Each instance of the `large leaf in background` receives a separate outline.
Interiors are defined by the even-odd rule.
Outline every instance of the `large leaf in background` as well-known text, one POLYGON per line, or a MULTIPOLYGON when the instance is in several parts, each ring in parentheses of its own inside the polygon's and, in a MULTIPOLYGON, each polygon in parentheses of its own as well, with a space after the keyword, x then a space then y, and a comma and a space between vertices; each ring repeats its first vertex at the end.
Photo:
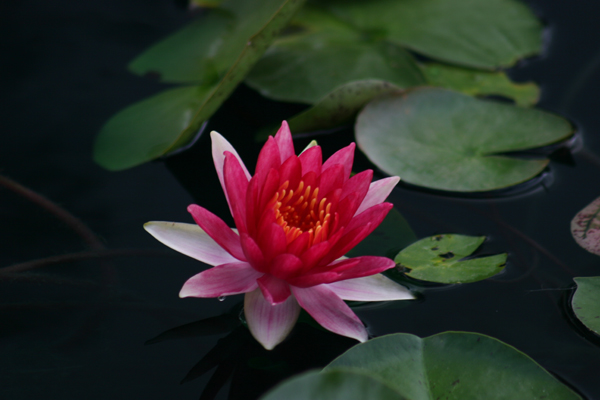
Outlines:
POLYGON ((135 104, 114 116, 102 129, 97 139, 94 150, 94 160, 109 170, 118 170, 128 168, 157 158, 188 143, 198 131, 203 123, 214 113, 242 80, 254 64, 262 55, 273 39, 302 4, 304 0, 269 0, 268 2, 239 0, 222 3, 232 4, 243 3, 237 15, 254 21, 238 21, 239 25, 256 27, 252 34, 248 36, 240 48, 236 47, 236 56, 220 80, 205 84, 193 90, 188 88, 169 90, 151 98, 135 104), (171 122, 163 124, 156 123, 158 120, 157 111, 171 122), (182 90, 186 95, 184 99, 176 99, 175 90, 182 90), (246 9, 251 6, 263 9, 260 13, 246 9), (257 14, 262 17, 261 24, 256 23, 257 14), (157 110, 163 106, 169 107, 164 111, 157 110), (242 14, 242 10, 247 10, 249 14, 242 14), (193 102, 195 109, 190 108, 193 102), (264 12, 269 9, 271 14, 264 12), (195 95, 190 94, 196 89, 195 95))
MULTIPOLYGON (((216 8, 211 10, 185 27, 152 46, 130 63, 129 67, 132 72, 142 75, 150 73, 158 73, 163 82, 211 84, 223 77, 245 48, 254 35, 271 24, 274 17, 282 19, 281 9, 287 2, 280 0, 224 0, 216 8)), ((280 28, 285 24, 276 23, 280 28)), ((287 15, 286 22, 291 15, 287 15)), ((270 37, 269 42, 274 38, 270 37)))
POLYGON ((410 54, 398 46, 380 41, 372 41, 351 27, 318 8, 306 6, 292 21, 289 28, 293 33, 282 37, 273 44, 252 70, 246 79, 247 84, 265 96, 277 100, 314 104, 338 87, 353 81, 375 79, 389 82, 401 88, 424 84, 425 81, 420 70, 410 54))
POLYGON ((401 95, 387 95, 376 99, 369 103, 358 116, 355 129, 357 142, 359 146, 372 162, 388 174, 401 176, 404 182, 436 189, 464 192, 486 191, 503 188, 523 182, 540 173, 548 163, 548 159, 520 159, 499 154, 524 150, 551 144, 565 139, 572 135, 572 127, 565 119, 539 110, 523 108, 488 100, 482 100, 448 90, 433 88, 418 88, 401 95))
POLYGON ((350 82, 336 88, 313 106, 309 109, 295 116, 288 120, 290 128, 295 134, 333 128, 345 123, 350 123, 361 108, 374 98, 380 95, 400 91, 399 87, 385 81, 375 80, 363 80, 350 82))
POLYGON ((326 372, 308 372, 285 381, 267 393, 261 400, 378 400, 406 400, 399 393, 377 380, 365 374, 347 371, 337 371, 333 370, 326 372))
POLYGON ((588 328, 598 334, 600 334, 600 277, 578 277, 573 279, 577 283, 577 288, 573 296, 572 303, 573 310, 578 319, 588 328))
POLYGON ((461 261, 462 258, 469 256, 486 240, 484 236, 479 237, 449 234, 443 234, 422 239, 399 252, 393 261, 412 271, 406 274, 413 278, 426 281, 442 283, 467 283, 486 279, 502 271, 507 258, 507 253, 461 261))
POLYGON ((394 208, 392 208, 380 225, 368 236, 351 250, 347 254, 348 257, 355 257, 368 255, 373 256, 382 256, 391 258, 401 249, 416 241, 417 237, 403 216, 394 208))
POLYGON ((597 255, 600 255, 600 196, 579 212, 574 218, 571 223, 571 232, 577 243, 586 250, 597 255))
POLYGON ((353 347, 331 363, 323 370, 346 369, 376 377, 405 397, 414 400, 446 399, 457 400, 484 399, 488 400, 505 399, 582 400, 579 396, 547 372, 528 356, 514 348, 496 339, 481 334, 461 332, 447 332, 421 339, 411 334, 395 334, 376 338, 353 347))
POLYGON ((407 47, 432 58, 471 67, 490 69, 512 66, 518 59, 539 53, 542 45, 541 38, 542 25, 524 3, 514 0, 369 0, 328 0, 321 2, 337 16, 363 32, 407 47))
POLYGON ((536 104, 539 98, 539 88, 536 84, 531 82, 525 83, 515 83, 511 81, 504 72, 491 72, 481 71, 453 66, 434 63, 428 63, 420 65, 430 86, 435 86, 450 89, 471 95, 500 95, 514 100, 517 105, 526 107, 536 104))

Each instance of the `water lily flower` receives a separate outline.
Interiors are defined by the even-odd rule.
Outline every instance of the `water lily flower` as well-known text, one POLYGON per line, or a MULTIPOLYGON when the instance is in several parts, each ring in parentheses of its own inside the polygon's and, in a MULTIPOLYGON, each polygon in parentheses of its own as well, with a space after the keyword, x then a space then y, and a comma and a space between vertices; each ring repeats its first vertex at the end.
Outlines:
POLYGON ((372 182, 372 171, 368 170, 350 177, 354 154, 354 143, 338 151, 323 163, 320 146, 309 147, 297 157, 288 125, 285 120, 274 138, 270 136, 259 155, 254 175, 250 174, 232 145, 215 131, 211 133, 214 164, 237 228, 233 230, 219 217, 199 205, 190 205, 188 209, 197 225, 171 222, 148 222, 144 228, 157 239, 177 251, 213 266, 189 279, 182 287, 180 297, 219 297, 245 293, 244 308, 245 318, 251 333, 267 349, 272 349, 286 337, 295 325, 301 308, 305 309, 317 322, 330 331, 364 342, 368 337, 365 326, 343 300, 368 301, 382 301, 414 298, 408 290, 379 273, 396 266, 390 258, 370 256, 343 258, 345 254, 372 232, 382 221, 393 205, 384 201, 398 181, 398 176, 372 182))

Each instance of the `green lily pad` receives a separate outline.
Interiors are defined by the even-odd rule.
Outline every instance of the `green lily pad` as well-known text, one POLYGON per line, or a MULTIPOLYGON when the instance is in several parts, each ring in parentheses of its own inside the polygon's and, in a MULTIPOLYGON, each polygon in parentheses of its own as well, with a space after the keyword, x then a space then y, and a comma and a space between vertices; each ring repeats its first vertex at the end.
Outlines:
POLYGON ((571 232, 577 243, 586 250, 594 254, 600 255, 600 196, 579 212, 574 218, 571 223, 571 232))
POLYGON ((392 257, 401 249, 416 241, 417 237, 403 216, 394 208, 392 208, 380 225, 367 237, 351 250, 347 254, 348 257, 355 257, 368 255, 375 256, 392 257))
POLYGON ((580 321, 588 328, 597 334, 600 334, 600 277, 578 277, 573 279, 577 285, 577 289, 574 294, 572 301, 572 307, 575 314, 580 321))
POLYGON ((355 129, 358 146, 373 163, 388 174, 401 176, 404 182, 435 189, 465 192, 488 191, 508 187, 529 180, 541 172, 550 161, 546 159, 523 159, 500 154, 530 149, 555 143, 570 137, 573 131, 568 121, 555 115, 539 110, 519 107, 494 101, 478 99, 467 95, 439 88, 418 88, 407 91, 404 95, 385 95, 370 102, 358 116, 355 129))
POLYGON ((321 373, 315 371, 302 374, 286 381, 276 387, 263 396, 260 400, 279 400, 283 399, 290 400, 363 400, 405 400, 405 398, 383 383, 365 374, 354 372, 338 370, 334 370, 321 373))
MULTIPOLYGON (((248 20, 238 21, 240 25, 256 28, 251 36, 246 37, 242 47, 235 47, 235 51, 229 48, 225 51, 235 53, 235 58, 222 58, 232 62, 222 74, 218 74, 219 80, 209 79, 201 85, 194 88, 189 87, 169 90, 135 104, 115 115, 102 129, 95 143, 94 158, 97 163, 110 170, 122 170, 152 160, 187 144, 197 133, 201 126, 221 105, 243 79, 255 62, 260 58, 275 36, 302 4, 305 0, 269 0, 265 5, 261 2, 235 0, 223 3, 231 4, 244 3, 237 12, 248 20), (262 9, 260 13, 250 12, 246 15, 242 13, 250 4, 262 9), (159 116, 166 119, 166 123, 157 123, 159 116), (257 25, 257 15, 261 16, 261 23, 257 25), (265 10, 271 10, 269 15, 265 10), (181 99, 175 98, 181 94, 181 99)), ((148 63, 148 67, 166 76, 173 71, 148 63)))
POLYGON ((487 69, 511 66, 519 59, 541 52, 541 42, 542 25, 524 3, 513 0, 373 0, 367 2, 359 0, 328 0, 323 2, 336 16, 365 33, 405 46, 415 51, 435 59, 466 66, 487 69))
POLYGON ((525 83, 515 83, 511 81, 504 72, 487 72, 447 65, 432 63, 429 63, 420 65, 430 86, 441 87, 461 92, 470 95, 500 95, 514 100, 518 106, 528 107, 536 104, 539 99, 540 90, 536 84, 531 82, 525 83))
POLYGON ((424 84, 425 80, 418 66, 410 54, 398 46, 388 43, 370 40, 356 30, 315 6, 307 6, 292 20, 288 29, 293 32, 276 40, 259 62, 254 67, 246 79, 246 83, 266 97, 277 100, 315 104, 337 88, 350 82, 371 79, 386 81, 401 88, 424 84))
POLYGON ((345 369, 376 377, 405 397, 414 400, 446 399, 455 400, 486 399, 486 400, 507 399, 582 400, 579 396, 539 366, 536 362, 520 351, 496 339, 476 333, 458 332, 446 332, 422 339, 413 335, 400 333, 377 338, 353 347, 327 366, 324 370, 345 369))
POLYGON ((309 109, 295 116, 288 120, 290 128, 295 134, 323 129, 328 129, 336 127, 342 124, 351 122, 358 112, 362 108, 371 100, 380 95, 388 93, 398 92, 402 89, 386 81, 374 80, 365 80, 363 81, 353 81, 336 88, 313 106, 309 109))
POLYGON ((402 250, 396 256, 394 261, 401 266, 411 270, 407 275, 413 278, 431 282, 446 283, 465 283, 479 281, 490 277, 502 271, 506 262, 507 253, 461 261, 462 258, 469 256, 486 240, 484 236, 479 237, 449 234, 444 234, 424 238, 402 250))

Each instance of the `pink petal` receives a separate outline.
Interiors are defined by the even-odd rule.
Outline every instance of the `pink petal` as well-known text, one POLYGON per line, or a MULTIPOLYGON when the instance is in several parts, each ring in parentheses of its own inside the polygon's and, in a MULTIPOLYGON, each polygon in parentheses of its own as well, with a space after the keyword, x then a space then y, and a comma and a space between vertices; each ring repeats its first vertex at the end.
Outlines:
POLYGON ((299 316, 300 308, 297 302, 293 296, 288 297, 283 303, 273 306, 264 298, 259 288, 246 294, 244 302, 244 311, 249 330, 256 340, 262 344, 265 349, 270 350, 283 341, 291 331, 295 324, 299 316))
POLYGON ((275 136, 275 140, 278 146, 280 154, 281 159, 281 163, 284 163, 287 159, 293 155, 295 155, 295 151, 291 134, 287 121, 283 121, 281 126, 275 136))
POLYGON ((329 330, 340 335, 356 339, 361 342, 365 342, 368 338, 367 332, 364 326, 360 320, 341 298, 325 285, 321 285, 308 288, 302 288, 292 287, 292 291, 300 306, 306 310, 320 325, 329 330))
POLYGON ((246 225, 247 233, 252 236, 256 236, 257 225, 258 223, 257 218, 260 216, 253 210, 256 210, 258 206, 260 193, 260 188, 259 188, 256 180, 251 179, 248 185, 246 197, 246 225))
POLYGON ((265 274, 257 280, 258 285, 263 295, 268 302, 272 305, 280 304, 286 300, 291 294, 290 288, 288 283, 269 274, 265 274))
POLYGON ((347 196, 351 194, 357 194, 360 198, 361 203, 368 192, 373 175, 373 170, 365 170, 355 175, 349 179, 344 183, 342 193, 340 197, 342 200, 347 196))
POLYGON ((229 263, 238 262, 239 260, 235 258, 210 237, 210 236, 196 224, 152 221, 144 224, 144 228, 153 236, 158 240, 169 247, 179 252, 212 266, 229 263))
POLYGON ((249 263, 243 262, 225 264, 214 267, 200 273, 187 280, 181 289, 179 297, 198 297, 207 298, 225 296, 248 292, 257 288, 257 281, 263 274, 255 270, 249 263))
POLYGON ((227 189, 228 197, 230 201, 231 210, 237 227, 240 232, 246 232, 246 198, 248 186, 248 182, 245 178, 244 173, 238 160, 232 153, 226 152, 226 156, 224 166, 224 178, 227 189))
POLYGON ((376 228, 380 224, 388 213, 393 207, 393 204, 389 203, 381 203, 376 205, 369 208, 363 212, 354 216, 354 217, 346 227, 347 231, 350 231, 356 228, 363 226, 367 223, 372 223, 376 228))
POLYGON ((255 177, 258 181, 258 185, 262 186, 267 175, 272 168, 277 169, 281 166, 281 159, 279 149, 277 143, 273 137, 269 137, 267 141, 261 150, 259 154, 255 171, 255 177))
MULTIPOLYGON (((249 214, 251 212, 257 213, 262 210, 266 209, 267 205, 273 198, 280 186, 280 176, 278 170, 274 169, 270 169, 266 176, 261 190, 259 200, 258 207, 252 210, 248 210, 249 214)), ((257 181, 257 186, 260 184, 256 176, 252 179, 257 181)))
POLYGON ((369 190, 362 203, 356 212, 356 216, 371 207, 378 204, 383 203, 400 180, 400 178, 396 176, 375 181, 370 184, 369 190))
POLYGON ((318 175, 322 174, 321 173, 322 161, 322 152, 320 146, 315 146, 308 149, 299 155, 299 159, 302 165, 302 174, 304 175, 309 172, 314 172, 318 175))
POLYGON ((271 266, 271 274, 283 280, 286 280, 291 277, 298 275, 302 271, 303 263, 299 258, 292 254, 281 254, 274 259, 271 266))
POLYGON ((320 265, 325 266, 343 256, 373 231, 376 227, 371 223, 367 223, 364 225, 356 228, 344 234, 331 248, 330 252, 320 260, 320 265))
POLYGON ((251 176, 237 152, 229 142, 221 135, 215 131, 211 131, 212 151, 212 155, 217 174, 231 210, 231 206, 228 197, 223 174, 225 156, 224 154, 226 151, 232 153, 238 160, 248 180, 250 180, 251 176))
POLYGON ((287 245, 287 239, 283 229, 278 223, 272 223, 268 225, 259 233, 258 244, 262 251, 265 258, 265 262, 268 264, 277 256, 285 252, 287 245))
POLYGON ((329 168, 323 172, 320 178, 319 189, 319 200, 325 197, 329 197, 329 193, 338 188, 342 188, 345 179, 344 176, 344 167, 338 164, 333 166, 329 168))
POLYGON ((267 272, 267 267, 264 256, 261 250, 257 244, 248 234, 242 233, 240 236, 240 240, 243 251, 246 258, 249 263, 258 271, 267 272))
POLYGON ((341 164, 344 168, 344 176, 346 180, 350 175, 352 167, 354 155, 355 143, 351 143, 350 145, 346 147, 341 149, 335 153, 323 164, 322 168, 322 172, 326 171, 329 168, 337 164, 341 164))
POLYGON ((310 236, 309 232, 304 232, 290 243, 287 247, 287 252, 295 255, 300 256, 306 249, 307 251, 310 236))
POLYGON ((297 156, 293 155, 294 156, 288 158, 281 166, 279 169, 280 177, 280 185, 289 180, 288 193, 290 189, 295 189, 298 185, 302 176, 302 165, 297 156))
POLYGON ((228 227, 226 223, 214 214, 200 206, 192 204, 187 209, 191 214, 193 218, 200 227, 217 243, 233 256, 239 260, 246 261, 246 258, 240 244, 240 238, 232 229, 228 227))
POLYGON ((413 299, 415 298, 409 290, 381 274, 375 274, 375 275, 335 282, 326 285, 333 291, 336 295, 345 300, 358 301, 379 301, 402 300, 413 299))

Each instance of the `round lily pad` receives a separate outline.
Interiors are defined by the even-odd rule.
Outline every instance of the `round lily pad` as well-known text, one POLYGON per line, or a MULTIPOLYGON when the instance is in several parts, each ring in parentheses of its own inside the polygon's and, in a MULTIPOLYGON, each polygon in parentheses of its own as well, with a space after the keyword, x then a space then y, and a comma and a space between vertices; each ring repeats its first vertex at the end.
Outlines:
POLYGON ((478 99, 467 95, 439 88, 418 88, 402 94, 394 94, 383 96, 370 102, 359 115, 356 124, 356 139, 360 148, 374 164, 390 175, 399 175, 405 182, 434 189, 463 192, 480 192, 504 188, 527 181, 542 172, 548 163, 548 159, 526 159, 504 154, 552 144, 570 137, 573 131, 568 121, 555 115, 539 110, 519 107, 495 101, 478 99))
POLYGON ((579 245, 590 252, 594 254, 600 255, 600 196, 576 214, 571 223, 571 231, 574 238, 579 245))
POLYGON ((324 370, 343 368, 376 377, 405 397, 414 400, 446 399, 450 400, 509 399, 582 400, 579 396, 539 366, 536 362, 520 351, 496 339, 476 333, 458 332, 446 332, 422 339, 410 334, 396 334, 380 337, 355 346, 328 365, 324 370))
POLYGON ((597 334, 600 334, 600 277, 578 277, 573 279, 577 285, 577 290, 576 290, 572 300, 572 304, 573 310, 578 319, 588 328, 597 334))

